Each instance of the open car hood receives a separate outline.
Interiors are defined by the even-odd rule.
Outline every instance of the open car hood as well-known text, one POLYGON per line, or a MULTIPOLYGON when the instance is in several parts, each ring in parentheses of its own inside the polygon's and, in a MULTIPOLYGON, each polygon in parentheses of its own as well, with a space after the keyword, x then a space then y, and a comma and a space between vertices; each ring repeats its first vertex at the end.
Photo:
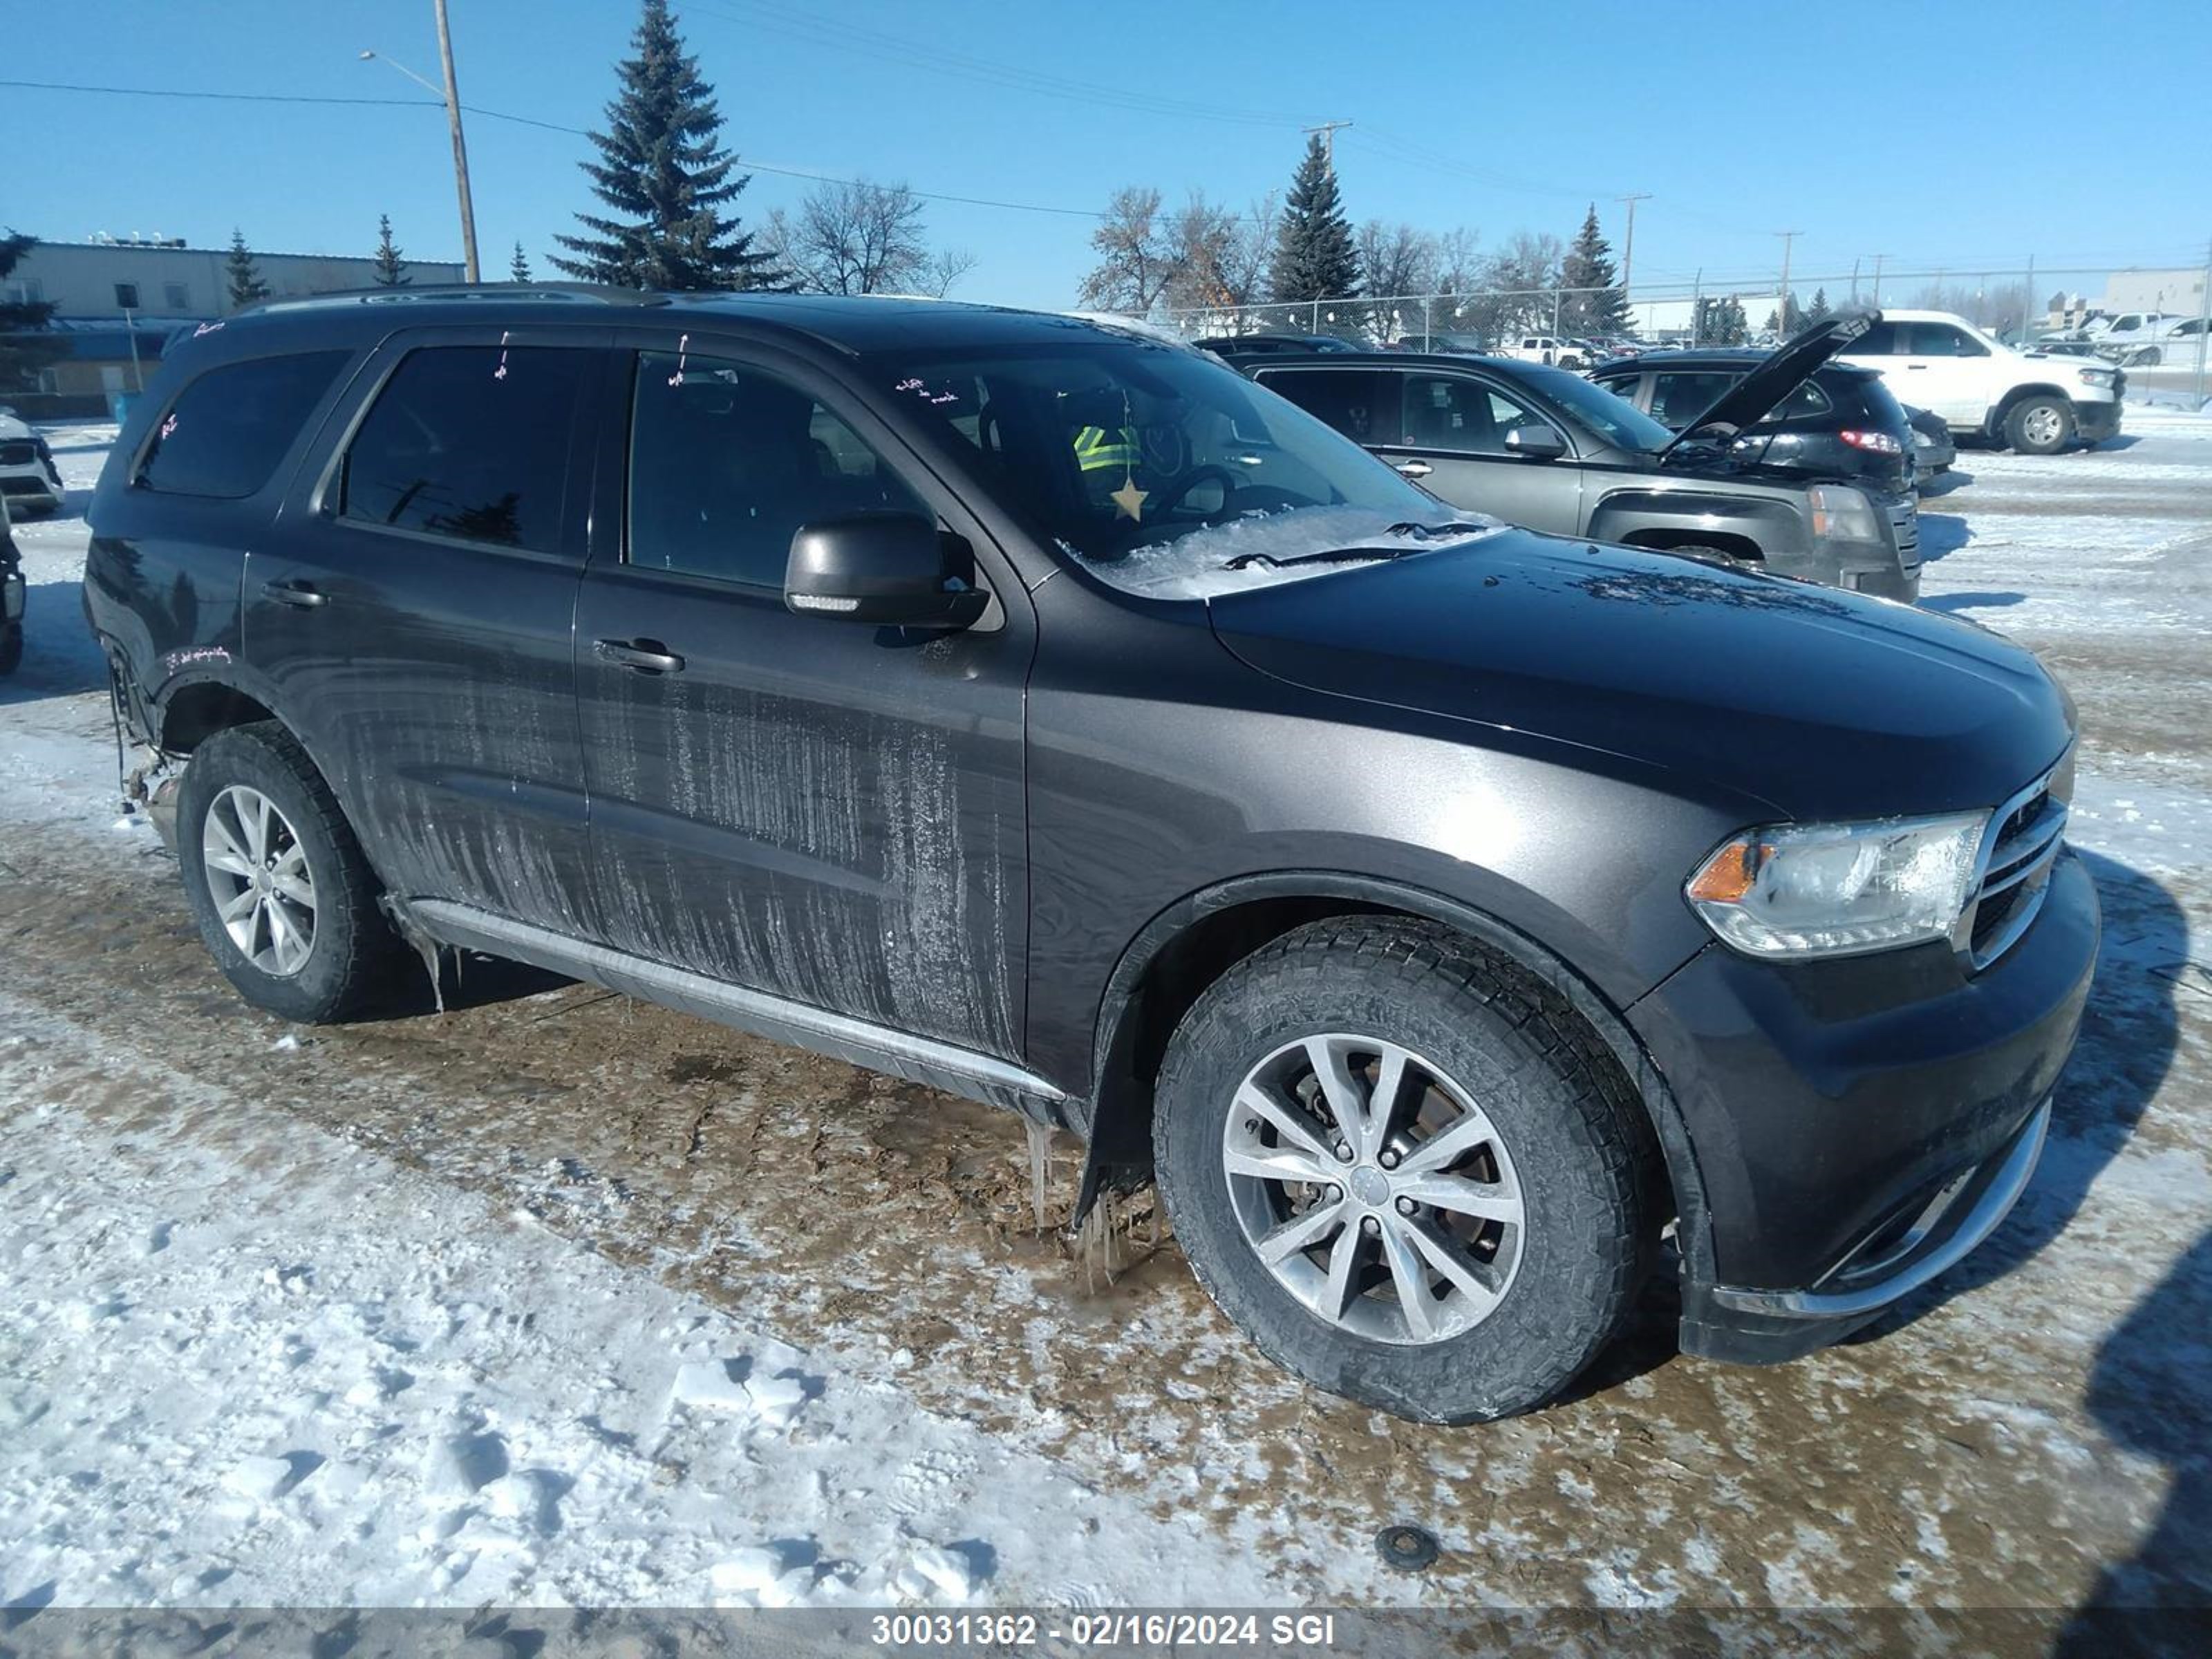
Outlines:
POLYGON ((1863 335, 1881 318, 1880 311, 1866 310, 1829 317, 1808 327, 1776 349, 1745 378, 1723 393, 1716 402, 1687 423, 1662 455, 1672 458, 1680 447, 1694 438, 1704 441, 1732 440, 1769 414, 1824 364, 1863 335))

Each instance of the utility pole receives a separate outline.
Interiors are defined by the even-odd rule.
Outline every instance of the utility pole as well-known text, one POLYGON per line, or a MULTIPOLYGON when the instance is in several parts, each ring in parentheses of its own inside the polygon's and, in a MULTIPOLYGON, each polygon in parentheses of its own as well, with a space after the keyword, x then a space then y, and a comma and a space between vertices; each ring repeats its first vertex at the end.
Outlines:
POLYGON ((1633 233, 1636 204, 1641 200, 1650 199, 1649 191, 1626 195, 1617 198, 1626 206, 1626 226, 1625 234, 1621 273, 1621 287, 1625 296, 1630 293, 1632 271, 1633 233))
POLYGON ((1702 266, 1697 270, 1693 281, 1692 308, 1691 314, 1691 332, 1690 343, 1694 348, 1699 342, 1702 317, 1702 266))
POLYGON ((1875 263, 1873 276, 1873 295, 1875 306, 1879 307, 1881 301, 1881 283, 1882 267, 1887 254, 1878 252, 1872 256, 1875 263))
POLYGON ((2194 391, 2201 404, 2205 393, 2208 339, 2212 339, 2212 242, 2208 242, 2208 253, 2204 271, 2203 297, 2201 304, 2194 391))
POLYGON ((1855 256, 1850 281, 1850 301, 1853 305, 1856 304, 1858 295, 1858 284, 1860 264, 1860 258, 1855 256))
POLYGON ((480 278, 471 185, 446 0, 434 0, 444 82, 444 96, 447 109, 453 152, 463 241, 465 281, 474 285, 480 278))
POLYGON ((474 224, 472 198, 445 0, 434 0, 445 83, 442 88, 393 58, 373 50, 363 50, 359 55, 362 61, 380 60, 441 99, 446 106, 451 131, 462 234, 465 281, 474 284, 481 279, 474 224))
POLYGON ((1781 270, 1781 290, 1777 307, 1778 331, 1785 338, 1790 334, 1790 272, 1794 240, 1803 233, 1798 230, 1790 230, 1776 234, 1784 241, 1781 270))
MULTIPOLYGON (((1302 131, 1310 136, 1318 134, 1322 137, 1325 160, 1333 169, 1333 147, 1334 135, 1336 131, 1354 125, 1351 120, 1334 120, 1302 128, 1302 131)), ((443 0, 440 0, 441 10, 443 0)))

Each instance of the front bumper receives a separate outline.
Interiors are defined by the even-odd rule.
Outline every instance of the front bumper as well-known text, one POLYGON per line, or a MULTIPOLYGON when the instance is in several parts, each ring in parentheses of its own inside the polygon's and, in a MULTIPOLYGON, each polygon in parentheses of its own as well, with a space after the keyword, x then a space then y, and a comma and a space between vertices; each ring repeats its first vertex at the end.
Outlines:
POLYGON ((1992 1231, 2027 1186, 2042 1138, 2052 1089, 2072 1048, 2094 972, 2100 927, 2095 893, 2085 867, 2069 854, 2060 857, 2037 918, 2000 959, 1973 973, 1948 945, 1791 967, 1759 963, 1712 945, 1636 1006, 1630 1017, 1672 1086, 1705 1193, 1704 1237, 1684 1241, 1683 1350, 1747 1364, 1789 1359, 1838 1338, 1954 1265, 1992 1231))
POLYGON ((2113 437, 2120 432, 2122 405, 2118 397, 2104 402, 2075 401, 2074 408, 2077 436, 2083 441, 2093 444, 2113 437))

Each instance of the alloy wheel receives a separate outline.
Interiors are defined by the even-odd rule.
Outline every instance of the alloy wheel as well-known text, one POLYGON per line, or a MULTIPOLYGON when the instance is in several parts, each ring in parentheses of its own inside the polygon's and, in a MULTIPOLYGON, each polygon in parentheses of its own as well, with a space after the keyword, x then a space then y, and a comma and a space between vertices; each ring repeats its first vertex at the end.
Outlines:
POLYGON ((2057 442, 2063 433, 2063 421, 2059 410, 2043 405, 2030 411, 2023 423, 2023 434, 2033 444, 2042 445, 2057 442))
POLYGON ((290 977, 304 968, 314 947, 317 900, 313 873, 295 828, 265 794, 243 784, 222 789, 210 804, 203 825, 202 854, 210 892, 219 920, 234 945, 253 967, 276 977, 290 977))
POLYGON ((1224 1131, 1222 1157, 1232 1205, 1247 1241, 1276 1279, 1310 1310, 1333 1325, 1372 1340, 1422 1346, 1454 1338, 1477 1326, 1502 1304, 1523 1255, 1527 1222, 1524 1196, 1502 1135, 1469 1093, 1434 1064, 1409 1048, 1370 1036, 1339 1033, 1311 1036, 1279 1048, 1252 1067, 1238 1088, 1224 1131))

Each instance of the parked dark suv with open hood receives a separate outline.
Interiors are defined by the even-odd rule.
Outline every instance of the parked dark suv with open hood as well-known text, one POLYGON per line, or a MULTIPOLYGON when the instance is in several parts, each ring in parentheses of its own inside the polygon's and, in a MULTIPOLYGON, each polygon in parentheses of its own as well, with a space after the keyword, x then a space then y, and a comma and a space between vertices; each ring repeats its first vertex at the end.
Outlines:
POLYGON ((1784 574, 1900 600, 1917 599, 1920 577, 1917 506, 1904 447, 1871 471, 1858 463, 1821 470, 1740 443, 1872 320, 1858 316, 1826 320, 1777 349, 1678 434, 1591 381, 1558 368, 1501 358, 1382 354, 1237 360, 1241 370, 1363 444, 1449 503, 1546 532, 1730 558, 1784 574))
MULTIPOLYGON (((1875 371, 1829 362, 1822 363, 1759 418, 1742 427, 1732 442, 1732 456, 1768 469, 1791 471, 1814 477, 1863 481, 1891 496, 1911 489, 1915 477, 1913 429, 1908 414, 1875 371)), ((1770 362, 1771 354, 1745 348, 1652 351, 1633 360, 1611 362, 1589 371, 1589 378, 1678 434, 1708 425, 1707 414, 1770 362)))
POLYGON ((2027 1182, 2088 987, 2099 926, 2089 878, 2063 846, 2075 732, 2069 699, 2026 650, 1960 622, 1721 564, 1466 521, 1311 417, 1197 351, 1068 319, 928 302, 497 288, 270 302, 179 347, 127 422, 94 497, 84 597, 207 947, 249 1001, 296 1020, 337 1019, 376 998, 416 945, 512 957, 1012 1109, 1090 1142, 1081 1197, 1151 1179, 1202 1283, 1267 1353, 1318 1385, 1413 1418, 1462 1421, 1528 1408, 1566 1385, 1614 1333, 1672 1233, 1688 1350, 1739 1359, 1785 1358, 1848 1330, 1955 1262, 1995 1227, 2027 1182))

